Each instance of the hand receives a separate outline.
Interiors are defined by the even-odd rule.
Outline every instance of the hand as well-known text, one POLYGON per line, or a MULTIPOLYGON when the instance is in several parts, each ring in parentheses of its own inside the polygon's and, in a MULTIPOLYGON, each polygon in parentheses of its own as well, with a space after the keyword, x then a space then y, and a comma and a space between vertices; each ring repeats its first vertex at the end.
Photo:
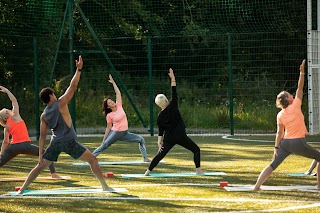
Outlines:
POLYGON ((109 82, 113 84, 114 82, 113 78, 111 74, 109 74, 109 82))
POLYGON ((172 80, 176 79, 175 78, 172 68, 171 69, 170 67, 169 72, 168 74, 171 79, 172 80))
POLYGON ((76 66, 78 70, 79 68, 81 70, 83 66, 83 62, 82 57, 83 56, 79 55, 79 60, 74 61, 76 62, 76 66))
POLYGON ((4 93, 7 93, 8 89, 2 86, 0 86, 0 91, 4 93))
POLYGON ((164 147, 163 147, 161 143, 159 144, 158 142, 158 152, 161 153, 162 152, 164 147))
POLYGON ((275 158, 278 154, 277 155, 278 149, 274 149, 274 154, 272 160, 276 159, 275 158))
POLYGON ((300 67, 300 72, 303 73, 305 72, 305 59, 304 59, 301 64, 300 67))

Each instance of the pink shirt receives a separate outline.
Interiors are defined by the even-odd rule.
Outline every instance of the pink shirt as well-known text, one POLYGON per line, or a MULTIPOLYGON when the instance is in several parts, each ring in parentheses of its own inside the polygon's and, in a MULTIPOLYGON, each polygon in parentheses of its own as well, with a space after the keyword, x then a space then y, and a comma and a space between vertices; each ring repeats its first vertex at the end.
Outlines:
POLYGON ((300 99, 299 98, 295 98, 292 104, 290 105, 285 109, 283 109, 278 113, 277 118, 277 123, 280 124, 284 125, 285 131, 284 139, 288 139, 299 138, 304 138, 308 133, 304 120, 304 117, 302 113, 301 108, 302 103, 300 99))
POLYGON ((111 129, 111 130, 116 131, 124 131, 128 130, 128 123, 127 118, 125 112, 122 107, 122 103, 120 102, 116 102, 116 104, 117 110, 113 112, 108 113, 106 119, 108 123, 112 123, 113 125, 111 129))

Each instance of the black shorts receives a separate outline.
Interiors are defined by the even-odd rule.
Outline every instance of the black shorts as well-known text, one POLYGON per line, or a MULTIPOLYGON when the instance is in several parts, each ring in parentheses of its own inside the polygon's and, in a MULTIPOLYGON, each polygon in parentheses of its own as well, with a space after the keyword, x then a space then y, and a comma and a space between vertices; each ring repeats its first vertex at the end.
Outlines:
POLYGON ((57 161, 58 157, 62 151, 68 154, 75 159, 78 159, 87 149, 87 148, 74 139, 73 140, 65 141, 55 141, 50 143, 48 147, 47 147, 43 156, 44 159, 51 161, 57 161))

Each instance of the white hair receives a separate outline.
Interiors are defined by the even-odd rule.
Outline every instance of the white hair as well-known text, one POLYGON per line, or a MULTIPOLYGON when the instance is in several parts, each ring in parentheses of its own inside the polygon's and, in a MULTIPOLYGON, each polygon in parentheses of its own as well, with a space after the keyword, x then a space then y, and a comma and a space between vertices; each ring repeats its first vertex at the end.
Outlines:
POLYGON ((167 97, 163 94, 158 94, 155 99, 155 103, 160 107, 163 107, 168 101, 167 97))

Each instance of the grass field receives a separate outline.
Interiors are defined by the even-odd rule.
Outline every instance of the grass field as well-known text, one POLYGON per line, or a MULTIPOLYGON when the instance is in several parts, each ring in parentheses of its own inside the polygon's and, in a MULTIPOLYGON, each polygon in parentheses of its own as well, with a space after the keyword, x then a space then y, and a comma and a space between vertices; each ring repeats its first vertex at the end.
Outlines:
MULTIPOLYGON (((111 165, 101 166, 104 172, 113 172, 115 177, 105 179, 111 187, 125 188, 129 191, 123 193, 58 195, 38 196, 34 197, 30 196, 17 197, 1 196, 0 201, 0 212, 149 212, 268 212, 320 212, 320 192, 290 191, 265 191, 229 192, 219 186, 220 181, 226 181, 230 184, 248 184, 253 185, 262 169, 269 164, 273 153, 274 137, 270 136, 258 137, 259 136, 235 137, 242 140, 231 140, 220 137, 205 137, 195 136, 191 138, 201 147, 201 167, 206 172, 226 172, 227 176, 204 176, 161 178, 122 178, 120 174, 137 173, 144 173, 148 164, 124 165, 111 165), (252 141, 244 141, 248 139, 252 141)), ((57 172, 61 175, 67 175, 73 177, 69 180, 36 180, 27 188, 33 190, 46 189, 86 187, 100 186, 88 166, 73 166, 72 163, 79 162, 65 154, 61 154, 56 165, 57 172)), ((288 173, 306 172, 312 160, 291 155, 278 168, 264 185, 277 186, 304 185, 316 185, 316 177, 288 177, 288 173)), ((195 172, 192 153, 176 145, 164 159, 167 163, 161 163, 154 169, 153 173, 186 173, 195 172)), ((142 160, 137 144, 130 144, 122 142, 118 142, 97 157, 99 161, 121 161, 142 160)), ((37 158, 20 155, 1 168, 0 177, 22 177, 27 175, 37 162, 37 158)), ((16 186, 21 186, 23 182, 0 182, 0 194, 3 195, 10 191, 14 191, 16 186)), ((156 137, 146 137, 148 155, 151 159, 157 151, 156 137)), ((78 139, 92 151, 101 143, 101 138, 80 138, 78 139)), ((307 139, 315 148, 320 149, 319 137, 309 137, 307 139)), ((48 176, 50 172, 46 169, 40 176, 48 176)))

